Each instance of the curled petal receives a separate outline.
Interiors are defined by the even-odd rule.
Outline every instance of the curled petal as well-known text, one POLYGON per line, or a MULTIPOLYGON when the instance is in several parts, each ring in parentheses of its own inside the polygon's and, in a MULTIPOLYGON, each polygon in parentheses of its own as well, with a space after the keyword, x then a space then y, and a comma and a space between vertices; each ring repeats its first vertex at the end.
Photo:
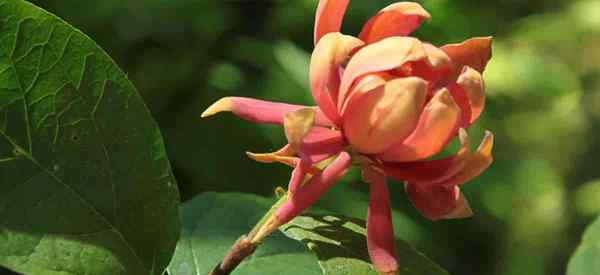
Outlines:
POLYGON ((447 214, 442 217, 442 219, 460 219, 467 218, 473 216, 473 212, 468 201, 462 192, 460 192, 460 196, 458 201, 456 204, 455 208, 453 209, 447 214))
POLYGON ((339 113, 343 116, 348 105, 348 102, 352 102, 354 96, 358 97, 369 91, 374 90, 380 87, 385 85, 387 81, 393 78, 392 74, 384 73, 376 73, 372 74, 369 74, 359 78, 353 86, 348 94, 343 106, 341 108, 339 113))
POLYGON ((476 70, 482 74, 486 66, 492 55, 492 37, 480 37, 470 39, 458 44, 451 44, 440 47, 450 58, 454 64, 455 75, 458 75, 464 66, 468 66, 476 70))
POLYGON ((308 133, 314 125, 315 117, 315 113, 313 109, 308 108, 304 108, 294 112, 286 114, 284 117, 284 128, 285 134, 289 144, 296 152, 300 152, 300 145, 303 139, 308 133))
POLYGON ((460 120, 460 109, 455 102, 447 89, 443 89, 434 96, 424 109, 416 128, 408 138, 402 142, 392 146, 378 157, 385 161, 392 161, 405 162, 423 159, 431 156, 441 151, 447 143, 456 132, 457 126, 460 120))
POLYGON ((447 85, 446 88, 450 93, 453 99, 459 108, 461 116, 459 126, 463 128, 467 128, 471 125, 472 111, 470 101, 468 96, 464 89, 454 82, 453 84, 447 85))
POLYGON ((470 67, 465 67, 459 77, 455 84, 448 86, 454 96, 455 94, 466 98, 468 105, 466 106, 468 109, 467 111, 470 115, 468 122, 469 125, 473 123, 479 117, 483 110, 485 103, 485 93, 484 82, 481 73, 470 67))
POLYGON ((338 99, 338 109, 342 107, 350 88, 358 78, 368 74, 386 71, 397 68, 408 62, 420 60, 427 58, 427 56, 422 43, 417 39, 409 37, 390 37, 373 44, 367 45, 356 53, 349 62, 344 72, 340 86, 340 91, 338 99))
POLYGON ((462 147, 457 154, 443 159, 422 161, 398 163, 385 162, 379 166, 389 176, 399 181, 405 181, 413 185, 425 186, 426 185, 439 185, 450 186, 462 184, 480 175, 486 169, 490 166, 493 160, 492 154, 493 142, 493 134, 487 130, 483 139, 478 148, 475 152, 470 152, 465 129, 461 129, 460 134, 462 147))
POLYGON ((485 136, 479 147, 476 152, 470 155, 467 160, 463 168, 460 172, 455 175, 451 178, 446 181, 439 183, 445 185, 457 185, 462 184, 478 176, 486 169, 490 166, 493 161, 492 151, 494 140, 493 134, 487 130, 485 136))
POLYGON ((373 43, 388 37, 397 36, 407 36, 419 27, 422 22, 431 18, 430 14, 420 5, 418 3, 408 2, 398 2, 390 5, 382 10, 368 21, 364 26, 359 36, 359 38, 369 44, 373 43))
POLYGON ((340 75, 339 71, 342 64, 346 63, 350 53, 354 49, 365 44, 358 39, 351 36, 343 35, 337 32, 327 34, 319 41, 314 50, 311 58, 310 71, 310 78, 312 95, 321 109, 334 123, 339 124, 340 117, 336 106, 340 81, 340 75))
POLYGON ((333 126, 332 122, 327 118, 319 108, 315 107, 306 106, 266 101, 241 97, 226 97, 219 100, 207 108, 201 115, 203 118, 214 115, 221 112, 232 112, 240 118, 253 122, 259 123, 276 124, 280 125, 283 124, 285 114, 290 113, 305 108, 311 108, 316 112, 315 119, 315 124, 322 126, 333 126))
POLYGON ((344 175, 352 163, 350 155, 346 152, 341 152, 339 156, 326 168, 320 173, 313 176, 308 182, 303 185, 278 208, 275 214, 277 218, 277 223, 280 225, 288 222, 317 201, 320 196, 326 191, 338 180, 344 175))
POLYGON ((369 154, 380 153, 393 144, 403 140, 415 129, 427 95, 427 83, 420 78, 412 77, 395 79, 387 82, 385 86, 365 93, 361 96, 353 96, 352 101, 348 103, 348 107, 343 117, 345 134, 351 145, 361 153, 369 154))
POLYGON ((442 79, 452 72, 453 66, 452 62, 449 57, 445 52, 431 44, 427 43, 423 43, 424 49, 428 57, 427 59, 415 62, 411 66, 411 70, 408 74, 420 77, 434 84, 439 80, 442 79))
POLYGON ((406 184, 405 187, 406 192, 414 207, 424 216, 429 219, 434 221, 442 219, 455 218, 465 218, 471 216, 472 212, 466 200, 462 194, 458 186, 421 185, 413 184, 406 184))
POLYGON ((377 271, 381 274, 392 274, 398 270, 398 265, 392 221, 389 194, 384 175, 367 167, 367 172, 363 168, 363 173, 368 174, 367 176, 370 188, 370 197, 367 218, 367 245, 370 258, 377 271))
POLYGON ((460 141, 462 145, 460 149, 455 155, 440 159, 434 160, 417 161, 411 162, 383 162, 380 167, 382 168, 386 175, 391 177, 399 181, 405 181, 410 183, 423 185, 441 183, 453 177, 463 169, 470 155, 468 135, 466 131, 461 128, 459 132, 460 141))
POLYGON ((349 3, 349 0, 320 0, 317 8, 315 21, 314 32, 314 44, 316 45, 322 37, 329 33, 334 32, 338 32, 340 31, 346 9, 349 3))

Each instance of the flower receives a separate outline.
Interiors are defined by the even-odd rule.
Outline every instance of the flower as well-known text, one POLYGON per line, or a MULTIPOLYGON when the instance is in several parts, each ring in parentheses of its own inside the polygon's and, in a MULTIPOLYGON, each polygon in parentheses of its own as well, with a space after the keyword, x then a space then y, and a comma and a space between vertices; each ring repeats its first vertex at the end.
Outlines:
POLYGON ((367 220, 367 241, 369 253, 374 265, 381 274, 392 274, 398 271, 386 177, 405 182, 405 190, 413 205, 426 217, 432 220, 469 217, 472 212, 459 186, 482 173, 492 162, 493 135, 487 131, 478 149, 471 152, 466 129, 480 116, 485 104, 484 84, 482 74, 491 55, 491 37, 474 38, 460 43, 438 47, 409 36, 423 21, 430 19, 430 15, 418 3, 400 2, 386 7, 368 21, 357 38, 339 33, 343 17, 350 0, 320 0, 317 11, 314 32, 315 47, 310 63, 310 87, 317 106, 302 106, 238 97, 226 97, 213 104, 201 115, 205 117, 224 111, 230 111, 242 118, 253 122, 283 125, 288 144, 276 152, 263 154, 248 153, 249 157, 260 162, 281 162, 293 167, 288 189, 288 198, 277 210, 268 227, 272 230, 294 218, 311 205, 356 162, 361 166, 364 181, 370 185, 370 199, 367 220), (462 146, 456 154, 445 158, 429 159, 445 148, 448 142, 458 135, 462 146))

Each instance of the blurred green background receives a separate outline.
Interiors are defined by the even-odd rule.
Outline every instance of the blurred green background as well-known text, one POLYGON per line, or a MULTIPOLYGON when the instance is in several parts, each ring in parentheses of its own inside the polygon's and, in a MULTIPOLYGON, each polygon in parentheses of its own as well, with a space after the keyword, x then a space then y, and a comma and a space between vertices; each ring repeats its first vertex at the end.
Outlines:
MULTIPOLYGON (((483 116, 471 130, 474 143, 481 139, 484 128, 496 133, 495 162, 484 175, 463 187, 477 215, 467 220, 431 222, 419 216, 407 201, 400 183, 392 182, 396 234, 422 251, 454 274, 471 275, 487 274, 526 275, 564 274, 568 258, 577 245, 584 227, 600 210, 600 168, 595 160, 600 151, 600 22, 600 0, 508 0, 486 1, 452 0, 423 0, 422 4, 433 16, 432 22, 424 24, 415 36, 439 45, 458 42, 470 37, 491 35, 495 37, 493 59, 486 72, 488 102, 483 116)), ((274 187, 286 185, 290 170, 283 166, 258 164, 246 158, 244 151, 272 151, 285 143, 280 127, 253 125, 226 114, 201 121, 199 114, 219 97, 233 95, 306 104, 312 103, 307 84, 308 59, 312 48, 312 28, 316 0, 229 1, 205 0, 35 0, 36 4, 56 14, 85 32, 102 46, 128 74, 143 96, 162 130, 183 198, 188 199, 203 191, 239 191, 272 196, 274 187)), ((359 182, 357 171, 353 171, 322 200, 318 206, 364 219, 367 203, 366 185, 359 182)), ((342 30, 348 34, 357 34, 368 17, 394 1, 372 0, 353 0, 342 30)))

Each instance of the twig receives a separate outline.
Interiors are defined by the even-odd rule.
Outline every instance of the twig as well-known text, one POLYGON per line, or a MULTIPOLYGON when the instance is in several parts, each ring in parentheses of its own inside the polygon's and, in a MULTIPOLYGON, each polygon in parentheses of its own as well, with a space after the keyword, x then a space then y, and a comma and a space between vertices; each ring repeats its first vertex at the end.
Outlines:
POLYGON ((246 258, 253 254, 263 238, 270 234, 275 229, 271 228, 269 230, 265 230, 265 226, 272 227, 271 223, 274 218, 274 214, 278 207, 287 200, 287 195, 283 194, 279 199, 247 235, 242 235, 229 250, 222 261, 208 274, 211 275, 228 275, 246 258))
POLYGON ((209 275, 228 275, 247 257, 253 254, 258 244, 252 243, 246 235, 242 235, 230 249, 225 256, 222 262, 217 265, 209 275))

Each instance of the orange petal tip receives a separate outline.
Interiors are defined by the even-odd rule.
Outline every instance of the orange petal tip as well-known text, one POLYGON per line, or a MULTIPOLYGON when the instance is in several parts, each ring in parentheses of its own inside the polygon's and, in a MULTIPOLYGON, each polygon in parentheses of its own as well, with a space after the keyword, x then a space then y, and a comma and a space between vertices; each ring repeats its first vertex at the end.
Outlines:
POLYGON ((422 7, 419 3, 413 2, 399 2, 390 5, 381 10, 384 12, 397 11, 407 15, 415 15, 420 16, 429 22, 430 20, 431 22, 431 16, 429 12, 422 7))
POLYGON ((207 108, 201 115, 202 118, 208 117, 224 111, 231 111, 233 108, 233 102, 230 98, 226 97, 220 99, 207 108))
POLYGON ((258 162, 265 163, 272 163, 276 161, 276 156, 272 153, 258 153, 246 152, 246 154, 249 158, 258 162))
POLYGON ((454 209, 448 214, 443 217, 443 219, 462 219, 470 217, 474 214, 467 200, 463 194, 461 192, 460 196, 459 201, 456 208, 454 209))

